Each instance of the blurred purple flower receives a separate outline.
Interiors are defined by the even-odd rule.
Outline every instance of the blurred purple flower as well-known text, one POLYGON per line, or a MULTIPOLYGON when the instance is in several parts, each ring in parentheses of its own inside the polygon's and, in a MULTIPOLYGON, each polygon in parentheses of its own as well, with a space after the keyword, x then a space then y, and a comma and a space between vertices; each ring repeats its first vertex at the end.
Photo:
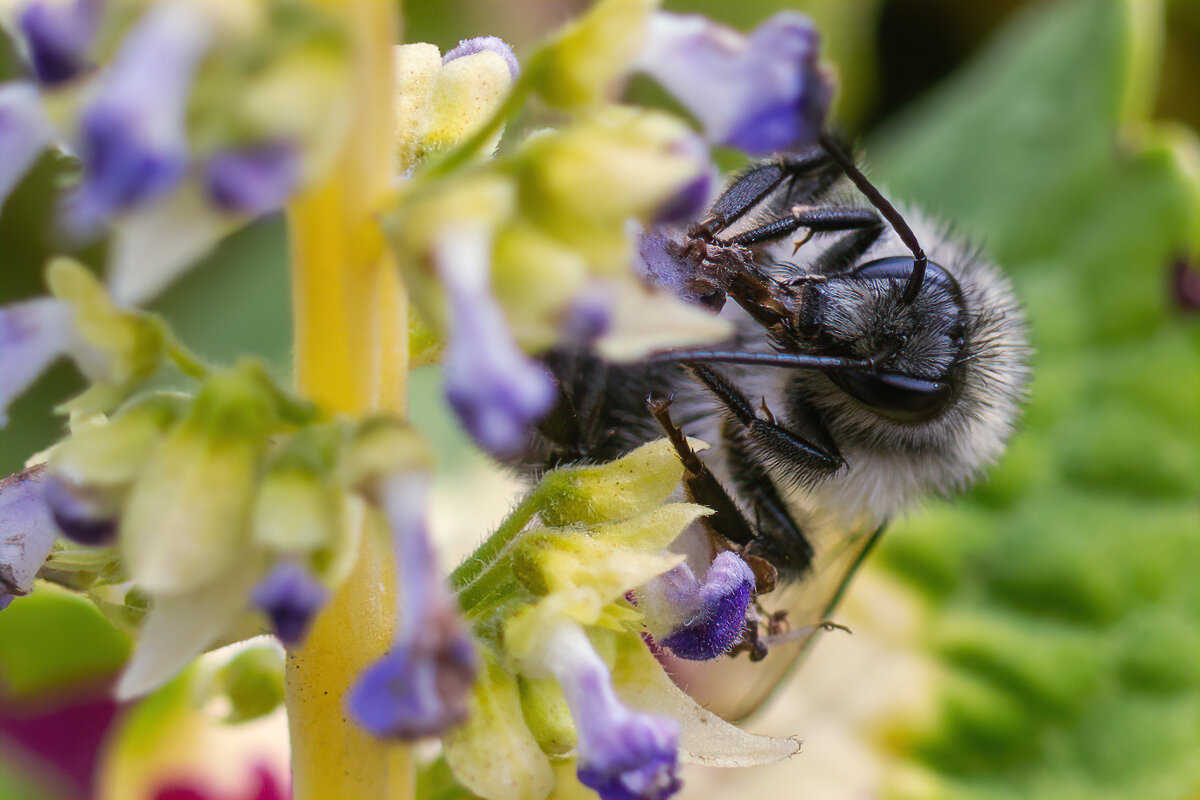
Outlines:
POLYGON ((38 298, 0 307, 0 429, 8 423, 5 411, 10 402, 18 396, 58 357, 66 351, 74 336, 71 310, 62 302, 48 298, 38 298))
POLYGON ((500 38, 495 36, 484 36, 461 40, 457 46, 445 54, 443 58, 443 65, 456 59, 482 52, 489 51, 498 54, 505 62, 513 79, 518 77, 520 70, 519 63, 510 46, 500 38))
POLYGON ((43 500, 59 531, 65 538, 85 546, 102 546, 112 544, 116 539, 118 519, 116 498, 98 488, 82 487, 54 475, 48 475, 43 483, 43 500))
POLYGON ((327 603, 329 592, 304 566, 286 561, 275 565, 252 592, 253 604, 270 616, 275 634, 285 646, 291 647, 301 644, 307 635, 315 615, 327 603))
POLYGON ((675 143, 674 150, 680 154, 691 158, 698 164, 703 165, 697 176, 682 187, 658 212, 654 223, 666 225, 682 225, 693 220, 708 208, 717 176, 717 170, 711 159, 708 147, 701 137, 693 134, 675 143))
POLYGON ((0 209, 20 180, 33 165, 42 151, 51 143, 52 129, 44 113, 40 96, 36 87, 29 81, 12 81, 0 85, 0 155, 0 209))
POLYGON ((519 451, 535 425, 550 408, 554 399, 554 386, 545 370, 521 352, 508 328, 502 311, 489 287, 491 238, 480 229, 447 229, 438 236, 434 256, 449 302, 451 316, 449 338, 443 361, 444 388, 449 404, 473 439, 484 449, 500 457, 519 451))
POLYGON ((430 477, 422 472, 404 472, 383 479, 376 493, 392 533, 398 572, 398 618, 396 642, 391 652, 368 668, 350 691, 347 707, 358 722, 376 737, 409 739, 437 735, 465 718, 477 664, 473 643, 461 627, 456 604, 444 582, 437 563, 426 518, 430 477))
POLYGON ((35 577, 52 549, 57 532, 42 496, 43 467, 34 467, 0 480, 0 597, 27 594, 32 590, 35 577))
POLYGON ((583 346, 589 346, 597 339, 607 333, 612 324, 613 304, 614 299, 604 285, 593 285, 585 287, 573 300, 567 310, 562 325, 562 335, 566 342, 583 346))
POLYGON ((616 695, 607 666, 594 650, 584 630, 575 623, 565 622, 553 633, 547 652, 547 665, 561 686, 577 731, 577 772, 580 782, 598 792, 602 800, 661 800, 674 794, 682 785, 677 777, 679 728, 675 721, 632 711, 622 704, 616 695))
POLYGON ((113 62, 105 69, 97 96, 82 112, 80 152, 84 166, 82 182, 66 205, 66 229, 77 237, 92 234, 111 217, 167 194, 184 177, 188 164, 188 146, 185 128, 186 107, 195 70, 209 43, 209 26, 201 11, 191 4, 179 2, 153 3, 125 38, 113 62))
POLYGON ((639 66, 667 89, 700 120, 710 141, 740 149, 756 157, 797 149, 817 140, 832 96, 831 82, 818 65, 819 35, 806 15, 786 11, 775 14, 748 37, 697 15, 684 16, 661 12, 654 15, 639 66))
POLYGON ((280 209, 296 188, 300 179, 300 161, 296 147, 288 142, 275 141, 262 143, 216 154, 204 165, 204 183, 206 192, 216 207, 226 212, 239 214, 260 215, 280 209))
POLYGON ((18 20, 18 26, 28 44, 34 73, 42 84, 51 85, 71 80, 92 66, 88 51, 101 23, 104 3, 100 0, 34 0, 25 6, 18 20))
POLYGON ((702 582, 698 582, 690 568, 682 565, 654 579, 637 592, 638 604, 644 615, 648 629, 658 644, 668 649, 678 657, 689 660, 711 660, 727 653, 742 636, 748 607, 754 593, 755 577, 749 566, 734 553, 726 551, 717 555, 709 567, 702 582))

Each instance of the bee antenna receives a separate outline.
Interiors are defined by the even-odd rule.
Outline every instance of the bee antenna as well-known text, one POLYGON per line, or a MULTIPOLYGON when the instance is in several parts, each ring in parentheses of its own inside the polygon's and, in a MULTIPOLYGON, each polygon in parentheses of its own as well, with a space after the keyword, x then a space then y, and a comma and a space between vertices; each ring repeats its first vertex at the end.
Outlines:
POLYGON ((900 213, 895 208, 879 191, 840 148, 829 133, 823 131, 819 136, 819 142, 829 155, 839 166, 860 191, 885 218, 912 253, 914 258, 913 270, 908 279, 903 291, 902 300, 907 306, 914 301, 923 285, 928 260, 915 235, 900 213))

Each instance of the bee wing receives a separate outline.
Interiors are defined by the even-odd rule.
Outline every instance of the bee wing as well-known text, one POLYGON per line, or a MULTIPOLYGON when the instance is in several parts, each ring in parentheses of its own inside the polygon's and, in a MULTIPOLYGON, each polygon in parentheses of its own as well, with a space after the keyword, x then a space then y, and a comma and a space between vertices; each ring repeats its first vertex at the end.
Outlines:
POLYGON ((684 661, 664 652, 662 656, 666 667, 676 682, 705 708, 732 722, 741 720, 755 712, 793 670, 814 639, 821 623, 827 621, 846 589, 851 578, 883 532, 885 524, 848 535, 844 534, 824 547, 818 547, 812 570, 803 579, 783 585, 773 592, 762 597, 762 605, 769 612, 786 610, 789 630, 797 632, 797 638, 771 648, 763 661, 753 662, 743 655, 706 662, 684 661))

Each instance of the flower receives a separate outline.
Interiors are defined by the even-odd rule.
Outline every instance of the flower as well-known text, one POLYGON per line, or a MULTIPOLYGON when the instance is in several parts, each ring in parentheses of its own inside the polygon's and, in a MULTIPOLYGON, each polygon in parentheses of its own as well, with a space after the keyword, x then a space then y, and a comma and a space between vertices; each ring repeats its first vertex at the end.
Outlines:
POLYGON ((0 209, 8 196, 52 139, 52 128, 45 115, 37 88, 29 81, 11 81, 0 85, 0 153, 4 154, 0 161, 0 209))
POLYGON ((444 390, 449 404, 478 445, 497 456, 511 455, 520 449, 534 426, 550 408, 556 394, 548 373, 519 350, 505 322, 505 318, 488 286, 491 238, 481 226, 448 227, 436 238, 434 256, 451 308, 450 334, 444 357, 444 390))
POLYGON ((32 590, 35 576, 52 549, 57 532, 42 498, 43 468, 34 467, 0 480, 0 608, 7 606, 13 596, 27 594, 32 590))
POLYGON ((509 70, 511 77, 515 80, 520 72, 519 63, 510 46, 500 38, 495 36, 484 36, 460 41, 458 45, 443 56, 442 61, 443 65, 459 58, 476 54, 482 52, 493 52, 500 56, 504 61, 509 70))
POLYGON ((282 207, 300 181, 300 161, 296 146, 284 141, 270 141, 236 149, 227 150, 214 155, 204 166, 204 184, 208 197, 216 207, 228 213, 258 215, 274 211, 282 207))
POLYGON ((100 25, 103 12, 103 0, 34 0, 24 7, 18 19, 18 26, 28 45, 34 73, 41 84, 52 85, 69 81, 92 66, 88 51, 100 25))
POLYGON ((72 341, 73 334, 71 309, 67 304, 55 299, 39 298, 0 307, 0 429, 8 423, 5 411, 9 403, 18 396, 57 358, 65 352, 72 341))
MULTIPOLYGON (((385 470, 367 479, 366 495, 381 507, 391 533, 397 565, 398 618, 395 644, 389 653, 369 667, 351 689, 347 702, 350 714, 374 736, 409 739, 439 734, 465 719, 477 665, 474 646, 458 620, 457 604, 443 581, 436 559, 426 517, 430 477, 424 468, 414 463, 385 470)), ((368 432, 378 438, 390 435, 387 429, 368 432)), ((412 444, 399 440, 394 442, 393 450, 412 444)))
POLYGON ((668 649, 678 657, 690 660, 711 660, 727 653, 742 636, 747 611, 755 589, 755 577, 749 566, 733 552, 725 551, 718 554, 709 567, 701 583, 685 563, 651 581, 636 592, 639 608, 643 613, 647 628, 658 644, 668 649))
POLYGON ((653 15, 638 66, 661 84, 700 120, 710 141, 740 149, 756 157, 796 149, 814 141, 822 127, 832 93, 830 81, 818 64, 819 35, 809 19, 802 14, 784 11, 770 18, 747 37, 698 15, 684 16, 660 12, 653 15))
POLYGON ((252 593, 253 603, 270 617, 275 634, 284 645, 291 647, 302 643, 307 634, 314 616, 328 600, 328 591, 306 568, 289 561, 277 564, 255 588, 252 593))
POLYGON ((673 795, 682 786, 677 776, 679 727, 674 720, 631 711, 617 699, 607 664, 597 655, 581 625, 565 621, 546 636, 541 661, 560 684, 577 730, 577 775, 582 783, 598 792, 603 800, 656 800, 673 795))
POLYGON ((43 499, 54 520, 55 525, 65 538, 86 546, 100 546, 112 544, 116 538, 118 518, 117 499, 113 494, 96 488, 77 485, 50 474, 43 483, 43 499))
POLYGON ((708 148, 702 138, 694 135, 681 138, 671 146, 674 151, 698 164, 705 165, 692 180, 688 181, 670 198, 659 209, 654 220, 654 224, 671 225, 681 225, 691 221, 708 208, 716 182, 717 174, 716 166, 712 164, 708 148))
POLYGON ((84 166, 82 182, 67 204, 65 224, 69 232, 80 237, 91 234, 111 217, 165 195, 183 179, 188 165, 188 145, 185 128, 187 103, 196 67, 209 46, 210 28, 207 18, 192 4, 177 1, 152 5, 126 36, 113 62, 105 69, 98 94, 82 112, 80 152, 84 166))

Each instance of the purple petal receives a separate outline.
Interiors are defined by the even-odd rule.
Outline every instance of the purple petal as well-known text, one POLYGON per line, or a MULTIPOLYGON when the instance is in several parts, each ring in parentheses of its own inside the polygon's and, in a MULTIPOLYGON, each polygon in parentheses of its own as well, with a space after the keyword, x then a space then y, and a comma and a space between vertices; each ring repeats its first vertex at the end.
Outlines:
POLYGON ((748 37, 698 16, 682 16, 659 12, 653 18, 640 65, 700 120, 710 141, 742 149, 752 155, 763 156, 782 151, 793 151, 814 142, 823 124, 833 90, 818 62, 819 36, 807 16, 787 11, 774 15, 748 37))
POLYGON ((375 736, 408 739, 439 734, 466 717, 470 690, 478 666, 473 643, 461 627, 456 606, 438 566, 427 521, 429 478, 425 473, 405 472, 384 479, 377 494, 392 534, 398 570, 398 609, 397 640, 392 652, 368 668, 351 690, 347 706, 358 722, 375 736))
POLYGON ((306 568, 291 562, 283 562, 274 566, 264 579, 253 589, 252 596, 254 605, 265 612, 271 619, 275 634, 283 644, 289 647, 301 644, 306 637, 314 617, 328 600, 328 591, 306 568))
POLYGON ((717 174, 716 168, 711 160, 708 148, 699 136, 692 135, 676 143, 673 149, 680 154, 692 158, 701 168, 695 178, 687 183, 658 211, 654 223, 664 225, 682 225, 695 219, 709 207, 717 174))
POLYGON ((652 581, 639 592, 639 606, 643 611, 648 627, 658 643, 672 651, 678 657, 689 660, 711 660, 727 653, 742 636, 748 607, 753 596, 755 577, 749 566, 734 553, 726 551, 719 554, 710 565, 702 583, 698 583, 689 567, 682 565, 652 581))
POLYGON ((52 135, 52 129, 44 114, 40 96, 36 87, 28 81, 12 81, 0 85, 0 155, 0 207, 24 175, 33 165, 42 151, 49 145, 52 135))
POLYGON ((28 44, 34 73, 42 84, 51 85, 71 80, 92 66, 88 51, 99 28, 103 14, 103 3, 99 0, 33 0, 23 10, 17 23, 28 44))
POLYGON ((443 56, 443 65, 456 59, 482 52, 494 52, 503 58, 514 80, 518 77, 520 70, 519 63, 510 46, 500 38, 495 36, 484 36, 460 41, 458 45, 443 56))
POLYGON ((685 245, 680 232, 661 227, 654 227, 646 230, 639 236, 637 243, 637 257, 633 266, 638 274, 650 287, 664 289, 688 302, 707 306, 715 311, 720 311, 726 296, 717 284, 699 280, 694 266, 681 255, 685 245))
POLYGON ((43 484, 43 499, 60 533, 66 538, 84 546, 105 546, 113 543, 116 539, 118 519, 117 498, 101 489, 79 486, 54 475, 48 475, 43 484))
POLYGON ((449 338, 443 361, 444 390, 449 403, 468 432, 483 449, 502 457, 520 451, 535 425, 550 408, 554 399, 554 386, 546 371, 519 350, 487 281, 490 268, 490 238, 478 230, 447 231, 438 237, 435 258, 452 313, 449 338))
POLYGON ((376 737, 409 739, 438 735, 467 717, 469 692, 475 676, 476 658, 472 643, 460 637, 423 637, 400 646, 367 669, 352 689, 348 701, 349 711, 361 725, 376 737))
POLYGON ((677 776, 679 727, 674 720, 630 711, 617 697, 606 665, 592 647, 583 629, 572 623, 565 623, 555 632, 547 655, 549 668, 561 686, 577 730, 578 740, 577 774, 581 782, 599 793, 603 800, 660 800, 671 796, 682 786, 677 776))
POLYGON ((185 127, 186 106, 195 70, 209 43, 208 24, 200 11, 189 4, 170 2, 152 5, 125 38, 112 64, 105 70, 98 95, 82 113, 80 152, 84 166, 83 180, 67 205, 66 227, 75 236, 91 235, 114 215, 156 199, 174 188, 187 172, 188 148, 185 127))
POLYGON ((274 211, 282 207, 298 185, 300 177, 300 163, 296 148, 288 142, 269 142, 216 154, 208 161, 204 169, 204 183, 207 194, 217 208, 230 213, 259 215, 274 211))
POLYGON ((608 332, 611 327, 613 312, 613 298, 603 285, 593 285, 587 287, 576 296, 567 310, 562 326, 563 339, 569 343, 586 347, 608 332))
POLYGON ((44 472, 41 467, 35 467, 0 480, 0 596, 28 594, 32 590, 35 577, 51 551, 58 533, 42 498, 42 483, 44 472))
POLYGON ((0 307, 0 429, 7 423, 5 411, 9 403, 20 394, 59 356, 65 352, 73 337, 72 314, 69 308, 59 300, 41 298, 0 307))

